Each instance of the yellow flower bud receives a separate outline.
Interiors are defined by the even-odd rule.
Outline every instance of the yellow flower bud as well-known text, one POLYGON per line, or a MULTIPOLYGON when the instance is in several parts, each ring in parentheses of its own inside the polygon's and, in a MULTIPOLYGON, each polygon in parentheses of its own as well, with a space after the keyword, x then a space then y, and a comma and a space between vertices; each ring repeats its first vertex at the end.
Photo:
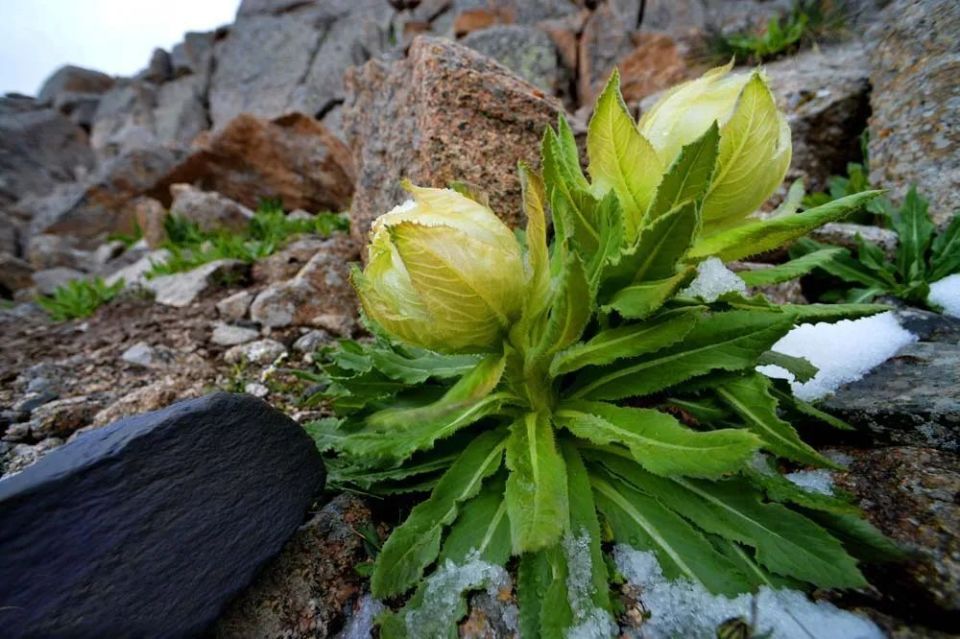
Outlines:
POLYGON ((704 200, 702 213, 705 236, 736 225, 762 205, 782 182, 790 163, 792 150, 789 126, 783 113, 778 110, 773 96, 761 71, 742 74, 730 74, 732 64, 710 70, 698 79, 679 85, 666 93, 640 120, 639 125, 642 134, 651 142, 665 166, 669 166, 678 156, 683 146, 692 143, 702 136, 715 121, 720 125, 719 151, 716 169, 704 200))
POLYGON ((494 351, 500 348, 503 335, 521 312, 525 276, 519 246, 511 230, 488 208, 452 190, 413 187, 407 186, 414 198, 378 218, 372 226, 367 268, 355 277, 355 284, 366 314, 397 340, 439 352, 458 353, 494 351))

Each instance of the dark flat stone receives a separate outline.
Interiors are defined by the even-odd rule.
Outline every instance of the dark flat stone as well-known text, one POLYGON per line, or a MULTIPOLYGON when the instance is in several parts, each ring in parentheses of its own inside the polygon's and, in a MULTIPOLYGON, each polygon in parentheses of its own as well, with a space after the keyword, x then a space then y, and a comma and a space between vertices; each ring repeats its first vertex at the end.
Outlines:
POLYGON ((219 393, 123 420, 84 435, 54 451, 20 473, 0 482, 0 635, 12 639, 23 637, 183 637, 200 635, 216 620, 227 602, 250 583, 260 567, 278 552, 299 525, 325 478, 323 464, 311 440, 294 421, 252 396, 219 393))

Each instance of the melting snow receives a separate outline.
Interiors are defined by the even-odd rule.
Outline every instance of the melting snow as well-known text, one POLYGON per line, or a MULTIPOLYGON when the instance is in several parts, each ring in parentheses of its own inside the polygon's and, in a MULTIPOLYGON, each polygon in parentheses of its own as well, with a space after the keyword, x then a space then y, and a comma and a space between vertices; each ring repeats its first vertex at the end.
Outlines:
POLYGON ((508 586, 511 582, 508 574, 504 568, 482 561, 477 552, 469 554, 464 563, 459 566, 448 560, 426 580, 425 590, 421 606, 407 613, 405 619, 408 634, 412 637, 445 637, 452 625, 456 623, 460 598, 465 591, 485 588, 490 595, 496 596, 500 589, 508 586))
POLYGON ((372 633, 375 618, 384 610, 384 605, 378 600, 367 594, 362 597, 353 615, 344 629, 337 635, 337 639, 371 639, 372 633))
MULTIPOLYGON (((741 617, 750 622, 752 595, 744 594, 732 599, 707 592, 702 586, 689 581, 665 579, 653 553, 634 550, 628 546, 620 545, 615 548, 614 557, 618 568, 628 581, 642 589, 641 599, 652 616, 642 624, 643 639, 671 639, 678 636, 687 639, 715 639, 717 626, 732 617, 741 617)), ((869 620, 838 608, 827 602, 812 602, 801 591, 775 590, 762 586, 757 595, 757 629, 759 637, 770 631, 773 639, 883 639, 883 632, 869 620)))
POLYGON ((928 298, 928 302, 943 309, 944 314, 960 318, 960 273, 956 273, 948 276, 931 284, 928 298))
POLYGON ((891 357, 904 346, 917 341, 917 337, 900 326, 892 311, 869 317, 832 323, 804 324, 796 327, 772 346, 771 350, 788 355, 805 358, 819 369, 817 376, 805 383, 797 383, 789 372, 779 366, 771 365, 761 366, 756 369, 770 377, 790 380, 795 395, 802 400, 817 400, 834 391, 843 384, 861 379, 865 374, 891 357))
POLYGON ((833 494, 833 476, 829 471, 822 469, 806 470, 789 473, 783 476, 788 480, 805 491, 827 495, 833 494))
POLYGON ((680 295, 690 297, 698 297, 707 302, 714 302, 723 294, 729 292, 747 293, 746 284, 741 278, 727 268, 718 257, 710 257, 699 264, 697 268, 697 275, 688 287, 681 291, 680 295))

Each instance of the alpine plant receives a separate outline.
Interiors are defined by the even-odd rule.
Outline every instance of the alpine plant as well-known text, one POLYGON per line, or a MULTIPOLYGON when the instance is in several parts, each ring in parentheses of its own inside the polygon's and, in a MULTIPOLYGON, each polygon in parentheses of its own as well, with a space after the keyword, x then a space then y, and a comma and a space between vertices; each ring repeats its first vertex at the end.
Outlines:
POLYGON ((782 470, 799 467, 836 468, 836 464, 803 441, 787 420, 800 415, 843 429, 844 423, 791 396, 789 387, 755 372, 757 365, 776 362, 802 377, 816 371, 808 362, 769 350, 797 323, 864 316, 884 309, 873 305, 780 305, 732 291, 708 301, 686 290, 705 259, 735 260, 772 250, 864 206, 877 192, 858 193, 797 214, 791 209, 762 220, 750 216, 782 182, 791 157, 789 127, 760 71, 735 76, 724 66, 668 92, 637 124, 624 106, 616 71, 597 101, 585 141, 590 162, 584 175, 571 129, 562 117, 542 138, 542 173, 519 166, 527 228, 516 235, 471 190, 407 187, 413 199, 380 217, 373 226, 366 268, 353 275, 373 342, 346 342, 326 356, 324 396, 336 415, 308 426, 320 449, 328 453, 331 482, 367 493, 412 496, 416 504, 382 546, 371 574, 372 595, 406 605, 380 616, 382 637, 456 636, 456 622, 466 613, 466 592, 502 587, 513 569, 523 638, 614 635, 609 549, 614 542, 655 553, 666 576, 700 583, 712 592, 734 596, 764 586, 855 588, 866 585, 857 560, 897 553, 845 498, 804 491, 783 477, 782 470))

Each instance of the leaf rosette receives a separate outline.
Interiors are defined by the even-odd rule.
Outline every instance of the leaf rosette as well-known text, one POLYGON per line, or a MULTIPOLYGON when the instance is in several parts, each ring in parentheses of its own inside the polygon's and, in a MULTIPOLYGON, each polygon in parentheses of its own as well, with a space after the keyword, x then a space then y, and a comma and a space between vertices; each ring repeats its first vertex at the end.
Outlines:
POLYGON ((758 365, 775 362, 802 377, 816 372, 809 363, 770 350, 797 323, 868 315, 885 308, 871 305, 777 305, 730 291, 710 302, 686 291, 706 258, 737 259, 769 251, 860 208, 875 194, 858 194, 797 214, 792 198, 766 221, 748 216, 779 186, 789 160, 789 131, 760 72, 735 77, 724 67, 668 93, 637 126, 620 96, 616 73, 598 99, 587 133, 588 177, 583 173, 573 132, 563 119, 542 138, 542 173, 519 166, 527 226, 520 242, 475 195, 411 187, 415 202, 385 215, 374 225, 368 267, 355 279, 375 340, 367 344, 347 341, 326 356, 324 397, 337 415, 308 426, 320 450, 328 452, 331 482, 382 495, 406 493, 424 496, 384 544, 373 570, 370 589, 380 599, 412 594, 403 608, 380 618, 383 637, 420 636, 417 621, 447 583, 445 607, 457 601, 447 633, 456 637, 455 622, 465 611, 464 591, 489 586, 478 566, 514 566, 523 637, 559 637, 586 627, 614 629, 606 553, 614 542, 653 552, 667 577, 696 581, 712 592, 734 595, 766 585, 853 588, 866 585, 857 559, 897 552, 843 497, 807 493, 781 476, 786 466, 836 467, 802 439, 787 418, 799 414, 839 428, 844 423, 791 396, 790 389, 755 372, 758 365), (451 580, 450 566, 469 566, 476 579, 451 580))

